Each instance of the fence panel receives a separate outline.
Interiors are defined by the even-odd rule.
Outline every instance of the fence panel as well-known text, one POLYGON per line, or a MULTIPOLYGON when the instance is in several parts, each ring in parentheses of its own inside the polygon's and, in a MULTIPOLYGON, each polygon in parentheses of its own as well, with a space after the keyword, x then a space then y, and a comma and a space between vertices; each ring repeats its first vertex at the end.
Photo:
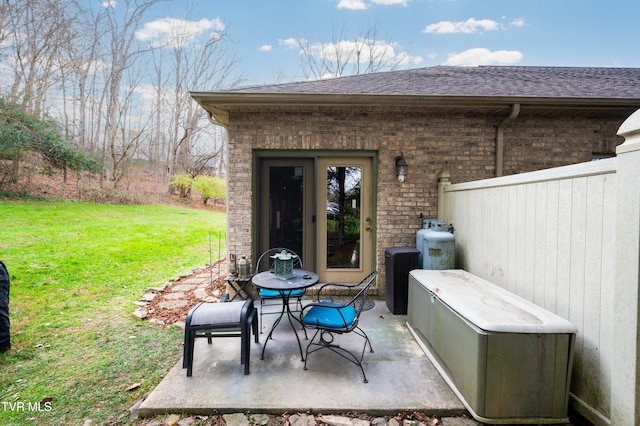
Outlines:
POLYGON ((455 226, 457 266, 497 284, 571 321, 578 329, 571 391, 573 403, 585 406, 602 418, 609 418, 611 409, 610 372, 612 368, 613 326, 611 311, 614 303, 615 246, 616 158, 518 175, 448 186, 444 191, 443 219, 455 226))

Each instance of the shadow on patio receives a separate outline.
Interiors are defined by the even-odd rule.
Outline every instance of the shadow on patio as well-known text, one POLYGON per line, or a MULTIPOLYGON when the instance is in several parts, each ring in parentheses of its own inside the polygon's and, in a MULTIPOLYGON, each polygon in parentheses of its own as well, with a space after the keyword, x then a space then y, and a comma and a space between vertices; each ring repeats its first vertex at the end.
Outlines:
MULTIPOLYGON (((248 411, 272 414, 310 410, 315 413, 336 413, 350 411, 360 411, 375 415, 394 415, 404 410, 411 410, 437 416, 453 416, 467 413, 464 406, 438 373, 405 326, 406 316, 391 314, 384 301, 376 301, 373 308, 363 313, 360 324, 369 336, 375 352, 365 354, 365 369, 369 383, 364 383, 359 368, 329 351, 320 351, 309 356, 308 370, 304 370, 296 340, 287 321, 281 322, 267 346, 264 361, 259 358, 274 315, 265 316, 264 333, 260 335, 260 344, 252 343, 250 361, 251 375, 244 376, 240 360, 240 338, 217 338, 208 346, 206 339, 196 339, 193 375, 188 378, 180 360, 139 408, 139 414, 144 417, 167 413, 210 414, 213 409, 221 413, 244 412, 248 411)), ((361 338, 352 334, 348 336, 340 336, 346 347, 361 348, 363 343, 361 338)), ((299 330, 304 350, 307 341, 299 330)))

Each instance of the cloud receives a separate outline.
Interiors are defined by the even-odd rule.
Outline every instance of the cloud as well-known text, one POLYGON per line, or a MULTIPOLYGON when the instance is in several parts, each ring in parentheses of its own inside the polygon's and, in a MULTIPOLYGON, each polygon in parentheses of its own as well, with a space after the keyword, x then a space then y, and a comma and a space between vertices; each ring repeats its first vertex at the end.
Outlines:
POLYGON ((101 3, 101 7, 106 8, 115 8, 116 6, 116 0, 106 0, 102 2, 101 3))
POLYGON ((518 51, 506 51, 508 50, 491 51, 485 48, 473 48, 460 53, 456 53, 450 54, 444 65, 466 66, 489 65, 509 65, 519 62, 523 57, 522 53, 518 51))
POLYGON ((372 3, 382 5, 388 6, 397 5, 407 6, 408 4, 408 0, 372 0, 372 3))
MULTIPOLYGON (((359 10, 364 10, 368 9, 368 5, 366 4, 364 0, 339 0, 337 7, 338 9, 359 10)), ((398 5, 407 6, 410 0, 371 0, 371 3, 384 6, 391 6, 398 5)))
POLYGON ((300 47, 300 44, 302 44, 306 43, 306 40, 302 39, 288 38, 286 39, 279 39, 279 44, 287 49, 295 49, 300 47))
POLYGON ((153 47, 184 47, 186 44, 194 42, 202 35, 208 33, 210 37, 218 37, 218 32, 225 30, 225 25, 218 18, 211 20, 204 18, 198 21, 190 21, 173 18, 161 18, 144 24, 143 28, 135 33, 136 39, 149 42, 153 47))
POLYGON ((423 61, 422 57, 409 55, 407 52, 397 52, 397 44, 381 40, 376 40, 361 38, 356 41, 350 40, 343 40, 336 42, 323 42, 310 43, 305 39, 299 39, 290 38, 279 40, 279 44, 286 49, 295 49, 302 53, 303 46, 307 54, 325 61, 347 63, 366 62, 370 61, 379 63, 390 64, 397 64, 401 65, 410 64, 416 65, 423 61), (360 57, 355 53, 360 51, 360 57))
POLYGON ((363 0, 340 0, 337 6, 338 9, 359 10, 363 10, 367 9, 367 5, 365 4, 363 0))
POLYGON ((487 19, 476 20, 475 18, 469 18, 468 20, 456 22, 448 21, 443 21, 429 25, 421 32, 426 33, 444 34, 463 33, 469 34, 472 33, 476 33, 484 31, 493 31, 499 29, 499 24, 495 21, 487 19))
POLYGON ((519 28, 524 26, 525 24, 525 22, 523 18, 517 18, 509 23, 509 26, 512 27, 519 28))
POLYGON ((263 52, 267 52, 272 50, 272 46, 270 45, 265 44, 260 47, 259 50, 263 52))
POLYGON ((416 65, 420 64, 423 60, 423 58, 419 56, 412 56, 405 52, 401 52, 396 56, 398 64, 402 66, 405 65, 416 65))

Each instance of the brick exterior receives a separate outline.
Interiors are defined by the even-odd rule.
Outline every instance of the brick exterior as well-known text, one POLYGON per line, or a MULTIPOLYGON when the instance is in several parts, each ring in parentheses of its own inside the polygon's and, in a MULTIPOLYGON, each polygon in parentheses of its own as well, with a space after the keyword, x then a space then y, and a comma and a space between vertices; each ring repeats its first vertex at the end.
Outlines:
MULTIPOLYGON (((420 212, 426 217, 437 217, 437 177, 444 168, 450 170, 453 184, 495 176, 495 151, 496 127, 505 116, 504 110, 497 114, 434 112, 420 108, 324 107, 306 107, 302 110, 274 106, 273 110, 233 112, 229 116, 228 179, 228 251, 239 255, 252 253, 254 220, 252 216, 253 178, 253 149, 282 150, 317 150, 328 151, 361 150, 377 153, 377 185, 376 262, 378 272, 378 297, 384 298, 384 250, 388 247, 415 246, 415 234, 418 228, 420 212), (402 151, 410 167, 406 181, 400 184, 395 177, 395 158, 402 151)), ((627 115, 625 111, 620 117, 604 118, 578 117, 574 115, 560 116, 537 116, 531 113, 523 113, 504 128, 504 175, 592 160, 593 153, 614 152, 616 145, 622 141, 615 138, 616 131, 627 115)))

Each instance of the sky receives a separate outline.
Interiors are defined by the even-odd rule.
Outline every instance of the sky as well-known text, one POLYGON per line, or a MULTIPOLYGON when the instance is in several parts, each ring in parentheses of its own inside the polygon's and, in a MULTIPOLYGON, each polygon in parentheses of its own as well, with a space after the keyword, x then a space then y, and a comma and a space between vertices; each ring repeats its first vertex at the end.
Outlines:
POLYGON ((399 64, 397 70, 442 65, 466 66, 489 65, 609 67, 640 67, 640 0, 338 0, 175 0, 159 3, 138 33, 139 38, 152 39, 161 35, 163 22, 167 22, 167 18, 184 19, 194 31, 226 31, 238 58, 235 72, 244 76, 243 86, 269 84, 304 80, 297 41, 302 40, 320 53, 322 43, 337 45, 340 40, 345 45, 375 28, 375 42, 384 52, 389 63, 399 64))

